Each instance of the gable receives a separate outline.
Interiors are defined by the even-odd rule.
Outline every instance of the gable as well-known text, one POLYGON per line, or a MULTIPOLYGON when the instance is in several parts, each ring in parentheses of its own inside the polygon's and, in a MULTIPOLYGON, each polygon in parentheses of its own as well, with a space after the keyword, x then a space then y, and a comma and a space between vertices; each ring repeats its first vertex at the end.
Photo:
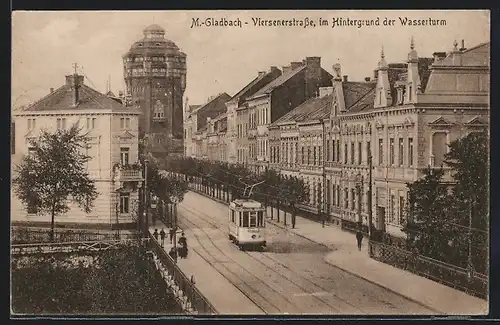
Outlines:
POLYGON ((430 126, 439 127, 444 127, 442 126, 449 127, 453 125, 454 124, 441 117, 440 117, 433 121, 434 122, 429 123, 430 126))

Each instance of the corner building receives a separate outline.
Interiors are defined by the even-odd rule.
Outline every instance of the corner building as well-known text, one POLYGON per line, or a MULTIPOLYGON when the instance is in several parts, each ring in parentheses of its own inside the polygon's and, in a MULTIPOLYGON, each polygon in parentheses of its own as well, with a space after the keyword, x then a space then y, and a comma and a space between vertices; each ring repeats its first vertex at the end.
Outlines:
POLYGON ((183 153, 183 97, 186 86, 186 54, 180 51, 179 47, 173 42, 165 38, 165 29, 155 24, 148 27, 143 31, 144 37, 132 44, 130 50, 123 56, 124 76, 126 87, 126 104, 139 108, 142 113, 139 122, 140 139, 146 137, 149 151, 161 155, 168 153, 183 153))

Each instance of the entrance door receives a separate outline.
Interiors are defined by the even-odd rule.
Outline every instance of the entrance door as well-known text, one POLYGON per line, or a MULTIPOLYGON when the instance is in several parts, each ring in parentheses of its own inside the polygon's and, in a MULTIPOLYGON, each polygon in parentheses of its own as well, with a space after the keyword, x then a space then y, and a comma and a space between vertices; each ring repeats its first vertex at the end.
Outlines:
POLYGON ((377 221, 376 226, 378 230, 385 231, 385 213, 386 215, 385 207, 377 206, 377 221))

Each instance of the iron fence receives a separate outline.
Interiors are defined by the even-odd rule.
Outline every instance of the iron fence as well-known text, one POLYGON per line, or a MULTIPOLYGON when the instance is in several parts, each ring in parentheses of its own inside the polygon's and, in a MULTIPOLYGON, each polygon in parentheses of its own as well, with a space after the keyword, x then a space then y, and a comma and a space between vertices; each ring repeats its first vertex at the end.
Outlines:
POLYGON ((214 307, 195 286, 194 278, 190 279, 181 271, 174 260, 160 245, 150 234, 150 247, 171 276, 173 277, 174 281, 179 287, 187 298, 194 310, 195 310, 200 314, 218 314, 217 310, 214 307))
POLYGON ((133 232, 117 231, 93 231, 74 229, 75 230, 67 229, 54 229, 54 239, 51 241, 51 229, 45 228, 11 227, 11 238, 12 244, 23 244, 44 243, 57 242, 55 243, 66 242, 87 242, 113 240, 123 240, 136 239, 138 235, 133 232))
POLYGON ((395 246, 381 243, 376 241, 370 240, 369 245, 369 251, 370 257, 376 260, 411 272, 473 295, 483 299, 487 299, 488 285, 488 278, 486 275, 472 271, 450 264, 414 253, 395 246))

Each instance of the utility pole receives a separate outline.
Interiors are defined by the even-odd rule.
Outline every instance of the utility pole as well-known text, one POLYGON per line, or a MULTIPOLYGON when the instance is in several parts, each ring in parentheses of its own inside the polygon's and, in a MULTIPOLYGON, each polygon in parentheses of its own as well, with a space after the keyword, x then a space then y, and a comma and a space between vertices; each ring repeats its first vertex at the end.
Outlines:
POLYGON ((469 207, 469 217, 468 238, 468 268, 467 266, 468 280, 472 280, 473 267, 472 260, 472 223, 474 204, 474 198, 475 197, 471 196, 469 207))
POLYGON ((146 157, 144 160, 144 213, 144 234, 145 238, 148 238, 149 236, 149 194, 147 178, 148 176, 147 169, 149 161, 146 157))

